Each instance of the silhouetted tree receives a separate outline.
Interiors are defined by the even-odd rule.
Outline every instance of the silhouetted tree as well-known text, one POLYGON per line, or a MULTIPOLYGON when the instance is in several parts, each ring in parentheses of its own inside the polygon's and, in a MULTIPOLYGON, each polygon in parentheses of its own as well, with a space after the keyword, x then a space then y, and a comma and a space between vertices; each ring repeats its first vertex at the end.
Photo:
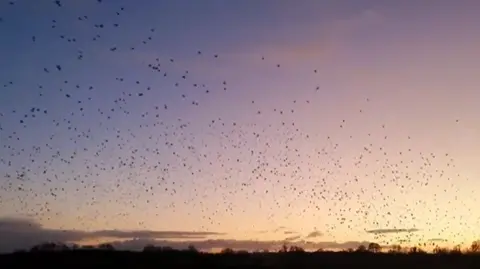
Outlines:
POLYGON ((67 251, 71 249, 66 245, 67 244, 62 243, 61 244, 57 244, 58 249, 62 251, 67 251))
POLYGON ((288 252, 288 246, 285 244, 283 244, 282 248, 278 251, 284 253, 287 252, 288 252))
POLYGON ((145 246, 144 245, 143 252, 153 252, 158 251, 158 248, 151 244, 149 244, 145 246))
POLYGON ((363 245, 361 245, 357 247, 356 252, 366 252, 367 250, 367 248, 363 245))
POLYGON ((472 253, 480 253, 480 241, 476 241, 472 242, 471 247, 470 245, 469 251, 472 253))
POLYGON ((160 250, 164 252, 171 252, 175 250, 171 247, 169 246, 162 246, 164 247, 160 247, 160 250))
POLYGON ((387 252, 392 253, 401 253, 402 251, 402 247, 399 245, 392 245, 389 251, 387 252))
POLYGON ((297 246, 290 246, 289 251, 289 252, 293 252, 298 253, 304 252, 306 251, 302 248, 297 246))
POLYGON ((449 250, 447 248, 443 248, 438 246, 435 246, 434 250, 433 248, 433 253, 436 254, 445 254, 449 253, 449 250))
POLYGON ((381 251, 381 246, 377 243, 375 243, 371 242, 373 243, 369 243, 368 247, 368 251, 375 253, 377 253, 381 251))
POLYGON ((104 250, 108 250, 111 251, 115 250, 113 246, 113 245, 106 243, 102 244, 101 243, 98 247, 98 249, 104 250))
POLYGON ((35 252, 44 251, 50 249, 52 247, 50 243, 44 243, 37 245, 33 246, 30 250, 30 252, 35 252))
POLYGON ((408 252, 410 254, 422 254, 426 253, 425 251, 418 246, 414 246, 410 248, 408 252))
POLYGON ((461 248, 460 245, 456 245, 450 252, 450 254, 462 254, 461 248))
POLYGON ((190 252, 198 253, 198 251, 195 247, 195 246, 191 244, 191 245, 188 246, 187 250, 190 252))
POLYGON ((225 248, 221 250, 221 253, 224 254, 233 254, 235 253, 233 249, 229 248, 225 248))
POLYGON ((66 244, 60 243, 46 242, 48 243, 43 243, 35 246, 30 249, 31 252, 36 252, 55 251, 65 251, 70 249, 65 245, 66 244))

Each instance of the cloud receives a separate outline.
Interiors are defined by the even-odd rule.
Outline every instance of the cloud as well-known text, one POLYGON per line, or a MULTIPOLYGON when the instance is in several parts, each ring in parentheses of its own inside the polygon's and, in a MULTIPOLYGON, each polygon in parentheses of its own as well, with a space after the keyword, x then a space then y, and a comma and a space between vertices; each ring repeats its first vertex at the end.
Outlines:
MULTIPOLYGON (((258 27, 255 30, 263 29, 257 36, 250 31, 248 36, 237 35, 238 40, 225 42, 215 42, 223 45, 219 49, 220 57, 214 61, 203 61, 187 59, 175 63, 187 66, 197 74, 206 76, 224 74, 226 66, 233 64, 244 74, 256 73, 264 69, 263 59, 271 64, 282 63, 285 67, 307 62, 324 63, 330 64, 345 55, 344 49, 351 47, 352 39, 365 32, 375 32, 377 27, 382 26, 385 18, 379 9, 361 9, 337 19, 315 16, 315 19, 294 19, 295 23, 290 23, 283 26, 276 25, 275 29, 258 27), (257 65, 251 63, 256 60, 257 65), (267 31, 270 35, 264 35, 267 31)), ((147 56, 150 60, 153 55, 147 56)))
POLYGON ((349 38, 359 32, 370 31, 375 27, 386 21, 383 15, 380 11, 372 9, 366 9, 357 12, 345 18, 341 19, 322 21, 320 20, 315 23, 311 23, 304 25, 299 25, 297 30, 294 35, 299 38, 292 38, 279 42, 267 43, 261 50, 269 53, 265 56, 277 59, 280 57, 284 60, 306 60, 314 58, 333 56, 337 51, 339 45, 343 43, 348 43, 349 38))
POLYGON ((430 242, 448 242, 448 240, 441 238, 433 238, 428 240, 430 242))
POLYGON ((222 233, 204 232, 198 232, 176 231, 153 231, 145 230, 131 231, 109 230, 104 230, 100 231, 97 231, 86 234, 94 238, 102 237, 127 238, 170 238, 174 239, 189 238, 187 239, 204 238, 213 235, 219 235, 222 233))
MULTIPOLYGON (((0 253, 10 252, 20 249, 28 249, 37 244, 45 242, 61 242, 65 243, 78 242, 87 239, 114 238, 104 243, 110 243, 116 248, 120 250, 142 250, 144 246, 149 244, 157 246, 168 246, 177 249, 186 249, 189 245, 193 245, 198 249, 204 251, 209 251, 217 249, 230 248, 237 250, 246 250, 251 251, 267 249, 272 250, 278 250, 288 241, 299 240, 300 236, 274 241, 222 239, 213 239, 208 236, 223 235, 222 233, 208 232, 174 231, 148 231, 150 230, 136 231, 104 230, 91 232, 76 230, 61 230, 44 228, 38 223, 34 221, 26 219, 14 219, 0 218, 0 253)), ((366 242, 350 241, 341 243, 332 241, 318 242, 300 240, 295 242, 295 245, 308 250, 325 249, 340 249, 355 248, 361 245, 369 244, 366 242)), ((279 231, 287 228, 280 227, 279 231)))
POLYGON ((278 226, 278 227, 272 230, 263 230, 255 231, 253 232, 262 234, 267 233, 277 233, 281 232, 285 235, 292 234, 299 234, 296 232, 291 230, 284 226, 278 226))
POLYGON ((322 235, 324 234, 318 231, 314 231, 310 233, 305 237, 308 238, 312 238, 324 236, 322 235))
POLYGON ((25 231, 39 229, 41 229, 41 225, 37 223, 27 219, 23 219, 17 218, 19 219, 11 218, 2 218, 4 219, 0 219, 0 231, 11 231, 9 230, 25 231))
POLYGON ((272 231, 275 233, 280 231, 285 230, 288 228, 284 226, 280 226, 278 227, 274 230, 272 231))
POLYGON ((410 228, 408 229, 380 229, 368 230, 366 231, 367 233, 378 234, 398 233, 408 232, 406 233, 408 233, 420 231, 419 229, 415 228, 410 228))
POLYGON ((139 238, 158 239, 204 239, 209 236, 222 235, 222 233, 208 232, 176 231, 153 231, 147 230, 131 231, 105 230, 89 232, 77 230, 66 230, 48 229, 44 228, 39 224, 31 220, 25 219, 2 218, 0 222, 0 252, 9 252, 18 249, 22 249, 29 248, 37 244, 45 242, 76 242, 88 239, 108 238, 125 239, 139 238))
POLYGON ((364 9, 350 17, 342 19, 335 20, 328 25, 329 29, 333 32, 343 34, 350 34, 354 32, 358 31, 362 29, 369 29, 374 26, 378 25, 385 21, 386 18, 383 15, 379 10, 369 9, 364 9))
POLYGON ((285 238, 285 241, 294 241, 300 239, 301 237, 300 235, 297 235, 293 236, 285 238))

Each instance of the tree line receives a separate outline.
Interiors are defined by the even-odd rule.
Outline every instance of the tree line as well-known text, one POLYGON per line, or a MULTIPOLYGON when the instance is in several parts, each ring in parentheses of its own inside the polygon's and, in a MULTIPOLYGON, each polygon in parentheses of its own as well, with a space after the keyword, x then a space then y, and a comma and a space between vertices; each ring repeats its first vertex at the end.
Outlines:
MULTIPOLYGON (((116 251, 115 247, 111 244, 105 243, 97 245, 79 245, 75 244, 69 245, 63 243, 45 242, 34 246, 28 250, 18 250, 14 252, 41 252, 64 251, 98 250, 107 251, 116 251)), ((394 245, 386 247, 386 248, 377 243, 372 242, 367 245, 360 245, 355 249, 351 248, 343 250, 341 252, 356 253, 380 253, 403 254, 425 254, 429 253, 419 246, 407 247, 403 247, 399 245, 394 245)), ((431 253, 436 254, 480 254, 480 239, 471 243, 469 247, 465 249, 461 249, 458 245, 450 249, 445 247, 435 246, 431 253)), ((200 252, 194 245, 190 245, 186 250, 179 250, 166 246, 146 245, 142 251, 145 252, 192 252, 196 253, 200 252)), ((289 245, 285 244, 277 251, 280 253, 302 253, 307 251, 301 247, 294 245, 289 245)), ((219 252, 223 254, 234 254, 251 253, 245 250, 235 250, 231 248, 224 248, 219 252)), ((272 253, 273 251, 267 249, 254 251, 256 253, 272 253)), ((314 252, 326 252, 322 249, 318 249, 314 252)))

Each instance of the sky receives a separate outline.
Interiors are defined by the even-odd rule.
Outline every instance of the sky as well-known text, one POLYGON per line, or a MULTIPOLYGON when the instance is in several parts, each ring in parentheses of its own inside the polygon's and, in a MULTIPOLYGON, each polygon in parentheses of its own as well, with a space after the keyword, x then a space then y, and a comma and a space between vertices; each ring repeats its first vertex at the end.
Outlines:
POLYGON ((119 248, 138 249, 148 243, 184 247, 191 243, 205 250, 217 248, 274 249, 285 243, 311 248, 347 248, 373 241, 386 246, 394 244, 430 246, 434 244, 467 245, 480 238, 480 213, 477 209, 480 190, 480 120, 479 116, 480 26, 478 1, 260 1, 112 0, 0 1, 0 69, 0 235, 7 239, 0 243, 0 251, 10 251, 46 241, 87 243, 114 242, 119 248))

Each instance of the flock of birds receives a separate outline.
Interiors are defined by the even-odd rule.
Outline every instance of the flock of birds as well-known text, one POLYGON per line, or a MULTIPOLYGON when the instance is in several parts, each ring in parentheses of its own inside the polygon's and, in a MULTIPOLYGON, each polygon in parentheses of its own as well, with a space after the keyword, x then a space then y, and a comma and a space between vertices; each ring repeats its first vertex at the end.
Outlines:
MULTIPOLYGON (((361 130, 352 130, 349 135, 336 139, 337 130, 348 131, 349 120, 341 120, 334 131, 312 132, 301 126, 296 115, 307 106, 314 107, 321 101, 323 89, 319 86, 311 88, 312 98, 291 100, 289 106, 271 108, 254 99, 240 109, 247 119, 234 119, 221 112, 214 116, 206 112, 201 121, 195 118, 216 104, 232 98, 231 92, 240 90, 227 79, 203 80, 191 70, 178 71, 182 66, 172 57, 153 57, 141 63, 143 70, 101 79, 112 81, 116 87, 108 88, 83 79, 79 81, 67 71, 76 64, 86 66, 95 55, 90 56, 88 46, 98 41, 108 45, 107 33, 123 26, 122 18, 130 13, 128 6, 119 6, 104 15, 104 23, 86 13, 70 18, 88 26, 89 39, 83 38, 73 30, 67 34, 59 18, 50 18, 49 36, 58 36, 53 42, 64 42, 77 48, 70 59, 56 58, 57 64, 46 64, 27 79, 35 86, 25 90, 16 85, 26 81, 5 80, 0 98, 6 100, 12 92, 23 91, 34 100, 32 107, 13 101, 0 109, 0 211, 25 215, 50 224, 61 218, 86 229, 99 224, 114 228, 124 223, 148 230, 153 223, 179 223, 184 219, 196 219, 200 230, 223 230, 228 225, 242 220, 242 229, 256 230, 255 221, 267 223, 274 229, 287 221, 316 222, 318 241, 324 236, 336 237, 340 231, 366 237, 371 229, 376 241, 385 243, 412 242, 436 242, 432 238, 454 238, 463 236, 457 229, 452 235, 451 225, 470 225, 468 215, 452 224, 446 222, 457 207, 447 207, 451 202, 458 206, 464 197, 459 194, 455 159, 446 152, 421 152, 412 147, 398 152, 391 152, 387 123, 377 122, 382 134, 368 133, 367 138, 359 138, 361 130), (388 233, 379 229, 394 229, 419 228, 418 232, 388 233), (422 214, 430 217, 423 227, 414 227, 422 214), (436 237, 425 238, 422 231, 436 228, 436 237), (165 81, 160 88, 151 83, 152 78, 165 81), (352 149, 347 144, 360 141, 363 146, 352 149)), ((138 30, 148 34, 134 46, 116 42, 105 47, 101 53, 121 56, 143 52, 141 47, 156 42, 160 31, 153 25, 138 30)), ((191 57, 203 61, 221 61, 223 54, 192 49, 191 57)), ((8 11, 19 3, 11 1, 0 8, 0 30, 9 27, 8 11)), ((31 51, 47 40, 41 34, 25 31, 18 35, 31 35, 31 51)), ((56 0, 45 7, 62 13, 71 2, 56 0)), ((365 98, 357 113, 366 113, 373 104, 370 96, 365 98)), ((284 66, 263 56, 258 60, 271 64, 268 68, 279 70, 284 66)), ((321 72, 313 68, 310 72, 321 81, 321 72)), ((416 137, 403 137, 407 143, 416 137)), ((284 234, 293 240, 301 237, 284 234)), ((106 4, 101 0, 95 0, 97 5, 106 4)))

